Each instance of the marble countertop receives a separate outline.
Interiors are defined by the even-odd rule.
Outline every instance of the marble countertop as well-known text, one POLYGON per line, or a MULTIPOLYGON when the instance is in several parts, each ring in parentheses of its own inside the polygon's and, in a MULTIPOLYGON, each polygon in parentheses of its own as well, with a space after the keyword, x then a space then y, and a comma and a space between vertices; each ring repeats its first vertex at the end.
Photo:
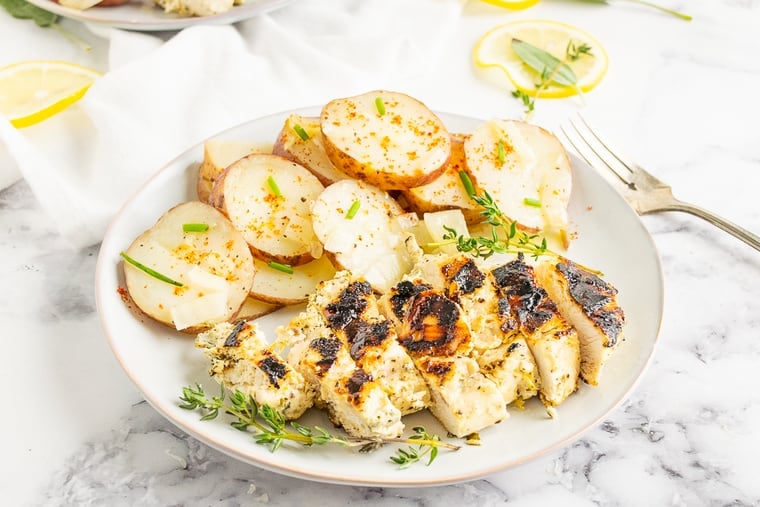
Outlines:
MULTIPOLYGON (((634 392, 598 426, 567 446, 528 463, 473 482, 429 488, 386 488, 338 486, 285 477, 247 465, 205 446, 172 425, 145 403, 108 348, 96 313, 93 288, 97 246, 78 251, 57 235, 54 220, 44 213, 23 180, 0 192, 0 271, 4 353, 0 370, 5 390, 0 429, 3 445, 0 484, 4 505, 303 505, 323 498, 335 505, 631 505, 757 505, 760 501, 757 460, 760 449, 760 279, 760 253, 694 217, 671 213, 643 217, 662 259, 666 289, 664 315, 659 342, 652 361, 634 392)), ((760 231, 760 138, 758 134, 760 75, 760 2, 753 0, 659 0, 695 15, 690 24, 625 2, 605 7, 546 0, 519 15, 469 1, 438 72, 404 83, 407 90, 433 108, 483 117, 520 117, 521 107, 507 89, 477 74, 470 61, 471 48, 481 33, 514 17, 558 19, 584 28, 603 42, 612 60, 604 82, 583 99, 539 100, 533 121, 552 127, 580 108, 640 163, 673 186, 678 197, 706 207, 756 232, 760 231)), ((96 44, 91 61, 103 64, 108 47, 96 44)), ((0 13, 2 24, 17 22, 0 13)))

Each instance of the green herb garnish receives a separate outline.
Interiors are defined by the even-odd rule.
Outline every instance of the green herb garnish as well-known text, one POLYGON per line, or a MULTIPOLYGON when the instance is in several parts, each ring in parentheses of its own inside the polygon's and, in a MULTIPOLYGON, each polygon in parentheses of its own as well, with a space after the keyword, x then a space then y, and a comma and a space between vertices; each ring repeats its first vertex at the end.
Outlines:
POLYGON ((499 163, 503 164, 505 161, 505 150, 504 146, 503 141, 499 140, 497 144, 497 158, 499 162, 499 163))
POLYGON ((459 170, 459 176, 461 181, 468 195, 471 199, 475 194, 475 188, 473 183, 468 173, 463 170, 459 170))
MULTIPOLYGON (((692 21, 692 16, 655 4, 648 1, 642 0, 623 0, 635 3, 656 9, 686 21, 692 21)), ((587 3, 595 3, 600 4, 611 5, 611 2, 608 0, 579 0, 587 3)))
POLYGON ((308 133, 304 130, 302 126, 301 126, 297 124, 295 125, 294 125, 293 129, 303 141, 308 141, 310 137, 308 133))
POLYGON ((121 252, 120 255, 126 261, 147 274, 157 279, 170 284, 181 288, 184 284, 180 282, 174 280, 150 268, 128 256, 125 252, 121 252))
POLYGON ((182 225, 183 232, 204 232, 209 229, 209 225, 204 223, 186 223, 182 225))
POLYGON ((460 446, 442 442, 436 435, 430 435, 422 428, 414 428, 415 434, 408 438, 360 438, 333 434, 320 426, 308 427, 293 421, 287 422, 282 414, 266 404, 258 404, 253 398, 237 390, 227 396, 223 385, 220 395, 207 398, 201 385, 183 387, 180 408, 188 410, 198 410, 203 413, 201 420, 213 420, 223 412, 236 418, 229 425, 240 431, 252 432, 255 443, 268 446, 272 452, 278 450, 287 440, 309 447, 317 445, 335 444, 346 447, 358 447, 360 452, 368 452, 376 449, 386 443, 408 443, 416 446, 404 451, 399 450, 399 456, 390 458, 403 469, 427 455, 429 465, 436 458, 439 448, 458 450, 460 446))
POLYGON ((38 27, 50 27, 58 20, 58 16, 55 14, 40 8, 24 0, 0 0, 0 5, 12 16, 19 19, 28 19, 33 21, 38 27))
POLYGON ((288 274, 292 274, 294 273, 294 269, 289 265, 280 263, 273 261, 271 261, 266 264, 271 268, 288 274))
POLYGON ((357 213, 359 209, 361 204, 359 200, 355 200, 345 215, 346 219, 353 219, 357 213))
POLYGON ((525 107, 525 112, 528 116, 535 108, 535 101, 552 82, 561 86, 573 86, 579 94, 583 93, 577 85, 577 76, 567 62, 577 61, 583 55, 593 57, 591 46, 584 43, 576 44, 573 40, 569 40, 565 52, 565 58, 561 60, 550 53, 525 41, 518 39, 512 39, 511 46, 515 53, 523 63, 538 73, 540 77, 535 85, 536 89, 533 96, 522 90, 515 90, 511 92, 512 96, 520 100, 525 107))
POLYGON ((272 176, 270 175, 267 179, 267 184, 273 195, 277 197, 282 197, 282 194, 276 182, 272 176))
POLYGON ((523 199, 523 203, 528 206, 540 208, 542 205, 541 201, 538 199, 526 197, 523 199))
POLYGON ((377 97, 375 100, 375 104, 379 115, 382 116, 384 115, 386 111, 385 108, 384 104, 381 98, 377 97))

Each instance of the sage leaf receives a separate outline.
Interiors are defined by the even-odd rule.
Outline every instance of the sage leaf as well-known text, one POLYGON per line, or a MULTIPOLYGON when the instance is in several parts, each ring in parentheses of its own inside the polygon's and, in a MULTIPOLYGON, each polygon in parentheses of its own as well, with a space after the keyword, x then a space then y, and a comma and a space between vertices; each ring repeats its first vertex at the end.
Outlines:
POLYGON ((48 27, 54 24, 59 17, 55 14, 40 8, 24 0, 0 0, 0 5, 12 16, 19 19, 29 19, 33 21, 40 27, 48 27))
POLYGON ((562 86, 576 86, 577 82, 577 77, 572 69, 565 63, 553 55, 542 49, 522 40, 513 38, 511 42, 511 47, 520 59, 522 61, 531 68, 543 76, 562 86))

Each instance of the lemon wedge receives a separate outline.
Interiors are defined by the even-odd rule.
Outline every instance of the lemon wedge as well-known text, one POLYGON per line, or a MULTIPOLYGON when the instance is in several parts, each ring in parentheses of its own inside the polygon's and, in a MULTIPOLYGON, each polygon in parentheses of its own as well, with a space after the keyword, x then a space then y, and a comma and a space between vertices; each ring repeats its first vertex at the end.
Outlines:
POLYGON ((4 116, 17 128, 27 127, 38 123, 61 111, 81 98, 93 83, 101 74, 93 69, 62 61, 40 60, 30 60, 0 68, 0 114, 4 116))
POLYGON ((521 10, 532 6, 538 3, 540 0, 480 0, 485 3, 486 3, 500 7, 515 10, 521 10))
MULTIPOLYGON (((519 90, 530 96, 535 96, 537 89, 536 85, 541 79, 540 74, 525 64, 512 49, 512 40, 517 39, 527 42, 551 54, 568 65, 576 75, 578 88, 584 92, 590 91, 603 79, 608 66, 608 56, 600 42, 595 38, 579 28, 559 22, 548 20, 519 20, 497 26, 484 34, 476 43, 473 54, 475 63, 481 67, 496 67, 503 71, 514 86, 519 90), (584 44, 590 47, 588 54, 580 54, 576 60, 569 60, 566 53, 570 42, 577 47, 584 44)), ((551 82, 541 90, 540 96, 547 98, 559 98, 571 96, 578 92, 574 86, 564 86, 551 82)))

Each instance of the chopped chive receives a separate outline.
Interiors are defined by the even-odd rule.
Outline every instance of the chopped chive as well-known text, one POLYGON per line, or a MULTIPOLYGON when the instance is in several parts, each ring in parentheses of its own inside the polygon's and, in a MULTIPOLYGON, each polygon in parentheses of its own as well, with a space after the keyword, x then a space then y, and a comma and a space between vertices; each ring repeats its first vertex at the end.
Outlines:
POLYGON ((184 232, 204 232, 209 229, 209 225, 204 223, 185 223, 182 227, 184 232))
POLYGON ((361 204, 359 200, 355 200, 345 215, 347 219, 353 219, 357 213, 359 209, 361 204))
POLYGON ((293 129, 303 141, 308 141, 310 137, 308 133, 304 130, 302 126, 301 126, 297 124, 295 125, 294 125, 293 129))
POLYGON ((170 284, 181 288, 184 284, 180 282, 174 280, 150 268, 128 256, 125 252, 121 252, 120 255, 126 261, 149 275, 157 279, 170 284))
POLYGON ((523 201, 525 205, 540 208, 542 205, 541 201, 537 199, 526 197, 523 200, 523 201))
POLYGON ((505 160, 505 150, 503 142, 501 140, 498 142, 497 149, 497 157, 499 162, 503 164, 505 160))
POLYGON ((385 107, 383 102, 381 98, 377 97, 375 100, 375 104, 379 115, 382 116, 385 114, 385 107))
POLYGON ((276 182, 272 176, 270 175, 267 179, 267 183, 269 187, 273 194, 277 197, 281 197, 283 195, 282 194, 276 182))
POLYGON ((473 197, 475 194, 475 190, 473 182, 465 170, 459 170, 459 176, 461 181, 469 197, 473 197))
POLYGON ((271 268, 285 273, 288 274, 293 274, 294 270, 291 266, 273 261, 270 261, 267 265, 271 268))

